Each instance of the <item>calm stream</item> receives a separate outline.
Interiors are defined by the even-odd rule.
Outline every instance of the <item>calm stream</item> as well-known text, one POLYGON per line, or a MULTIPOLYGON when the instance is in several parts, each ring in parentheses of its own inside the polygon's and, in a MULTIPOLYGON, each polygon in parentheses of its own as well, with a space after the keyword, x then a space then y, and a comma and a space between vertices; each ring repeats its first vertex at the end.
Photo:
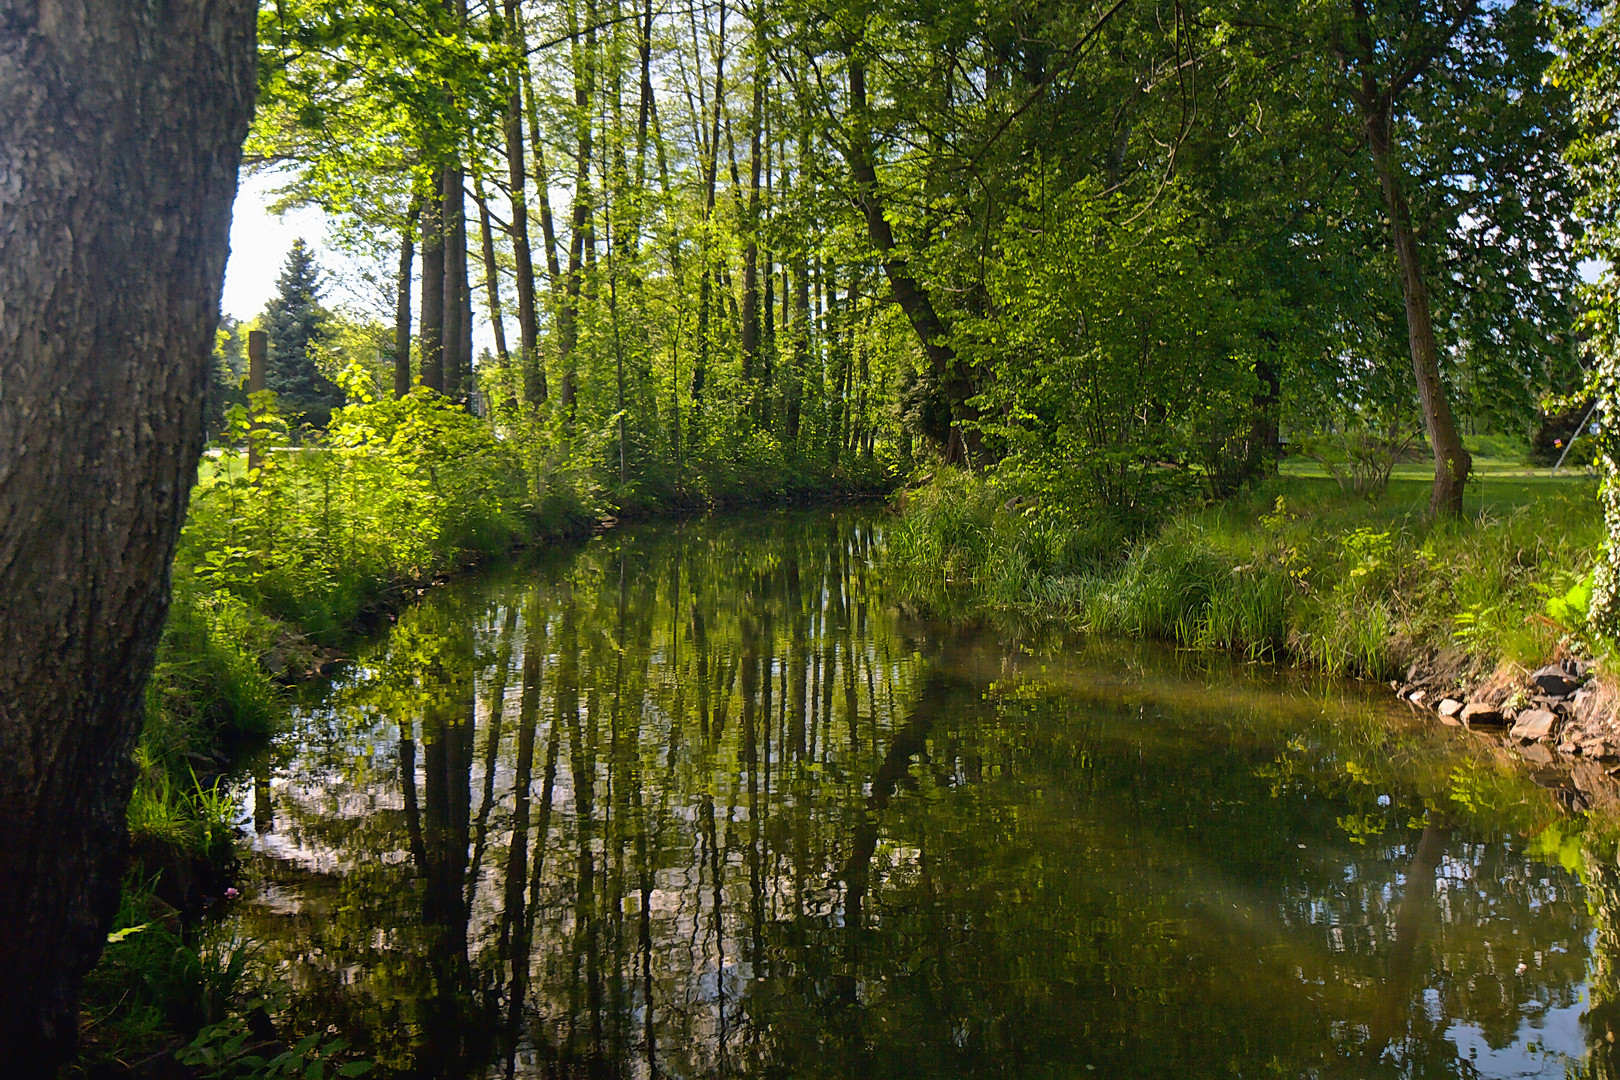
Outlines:
POLYGON ((1141 646, 925 620, 882 572, 882 516, 865 510, 639 526, 430 593, 298 708, 294 724, 240 780, 249 836, 239 898, 212 931, 219 943, 244 943, 249 974, 295 1029, 331 1025, 379 1064, 381 1076, 1165 1077, 1612 1076, 1620 872, 1549 789, 1534 785, 1486 742, 1413 719, 1384 693, 1141 646))

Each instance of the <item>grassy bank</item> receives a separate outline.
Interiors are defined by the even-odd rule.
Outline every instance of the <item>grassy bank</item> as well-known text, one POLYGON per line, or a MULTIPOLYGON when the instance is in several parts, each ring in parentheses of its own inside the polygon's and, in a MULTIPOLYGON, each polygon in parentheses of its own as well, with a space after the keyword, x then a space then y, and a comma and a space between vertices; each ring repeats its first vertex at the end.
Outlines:
POLYGON ((1327 476, 1287 470, 1226 502, 1182 512, 1151 528, 1129 529, 1108 519, 1067 520, 984 480, 949 472, 906 494, 890 546, 913 600, 953 614, 990 609, 1059 618, 1090 632, 1173 641, 1187 647, 1232 650, 1251 658, 1311 665, 1333 673, 1389 679, 1421 655, 1461 647, 1486 666, 1505 659, 1533 665, 1561 645, 1583 645, 1583 587, 1603 530, 1592 481, 1485 461, 1470 488, 1464 520, 1431 522, 1424 515, 1429 486, 1423 477, 1398 474, 1377 503, 1346 494, 1327 476))

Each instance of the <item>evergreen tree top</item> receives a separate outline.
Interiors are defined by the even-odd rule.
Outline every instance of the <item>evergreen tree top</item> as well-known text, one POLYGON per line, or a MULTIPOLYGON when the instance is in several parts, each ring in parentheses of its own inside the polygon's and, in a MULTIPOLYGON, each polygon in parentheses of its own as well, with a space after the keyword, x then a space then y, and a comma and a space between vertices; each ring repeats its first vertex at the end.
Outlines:
POLYGON ((319 300, 323 291, 320 268, 304 239, 295 240, 278 279, 278 292, 268 303, 261 321, 270 342, 265 385, 278 394, 278 401, 290 415, 319 427, 325 427, 332 409, 343 403, 342 391, 320 371, 311 347, 322 344, 328 315, 319 300))
POLYGON ((278 303, 289 306, 296 301, 317 302, 322 298, 324 288, 321 278, 321 269, 304 239, 300 237, 294 240, 277 281, 277 297, 270 302, 273 309, 278 303))

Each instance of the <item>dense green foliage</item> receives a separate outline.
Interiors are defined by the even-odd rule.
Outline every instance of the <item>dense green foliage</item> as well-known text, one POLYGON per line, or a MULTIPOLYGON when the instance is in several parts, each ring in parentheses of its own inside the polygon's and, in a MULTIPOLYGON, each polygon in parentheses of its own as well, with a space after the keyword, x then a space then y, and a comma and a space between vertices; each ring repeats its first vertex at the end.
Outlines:
MULTIPOLYGON (((266 450, 262 467, 250 475, 235 454, 218 456, 196 489, 177 561, 177 578, 195 577, 202 588, 222 590, 270 615, 297 622, 309 632, 329 638, 353 622, 365 606, 393 585, 427 579, 467 557, 504 550, 528 535, 538 519, 518 460, 484 423, 437 396, 421 390, 401 399, 357 403, 334 411, 322 442, 292 450, 266 450)), ((267 424, 246 437, 276 442, 276 428, 267 424)), ((566 512, 552 518, 562 529, 569 525, 566 512)))
POLYGON ((1095 190, 1073 189, 1052 197, 1047 205, 1013 213, 1002 258, 986 284, 994 316, 964 323, 964 333, 979 339, 960 354, 998 375, 978 400, 984 413, 980 428, 1004 450, 998 472, 1013 489, 1050 506, 1138 521, 1176 505, 1230 492, 1256 465, 1260 448, 1248 446, 1250 404, 1260 389, 1242 332, 1245 301, 1233 292, 1231 272, 1200 253, 1203 246, 1169 191, 1154 212, 1127 226, 1110 223, 1119 212, 1095 190))
POLYGON ((1611 634, 1620 634, 1620 272, 1620 156, 1620 13, 1615 3, 1587 3, 1560 14, 1566 55, 1554 74, 1571 92, 1577 105, 1581 128, 1567 155, 1581 185, 1581 208, 1589 224, 1582 249, 1598 261, 1596 280, 1585 285, 1586 324, 1595 361, 1588 384, 1598 404, 1594 417, 1599 427, 1597 457, 1606 478, 1601 495, 1607 527, 1605 555, 1597 570, 1594 603, 1603 627, 1611 634))
POLYGON ((1528 440, 1545 396, 1577 388, 1573 184, 1562 154, 1575 120, 1566 83, 1548 77, 1553 34, 1539 4, 1280 4, 1257 0, 1196 10, 1162 2, 716 5, 686 14, 610 0, 472 6, 431 0, 303 0, 263 5, 262 108, 249 156, 284 171, 283 202, 319 204, 334 217, 334 240, 375 265, 395 305, 397 378, 482 402, 531 460, 567 460, 621 504, 862 486, 936 457, 997 469, 1030 497, 1141 522, 1270 472, 1286 441, 1407 446, 1441 455, 1455 430, 1528 440), (471 320, 492 334, 494 349, 473 358, 471 320))

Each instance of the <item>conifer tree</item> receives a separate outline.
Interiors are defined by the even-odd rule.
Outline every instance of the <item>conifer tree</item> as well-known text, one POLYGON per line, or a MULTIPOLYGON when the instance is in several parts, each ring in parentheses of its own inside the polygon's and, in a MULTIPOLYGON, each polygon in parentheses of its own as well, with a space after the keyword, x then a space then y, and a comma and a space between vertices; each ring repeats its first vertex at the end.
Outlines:
POLYGON ((294 423, 306 423, 323 430, 329 421, 332 410, 343 404, 342 390, 319 370, 314 354, 325 334, 327 313, 321 304, 320 269, 304 241, 298 238, 289 253, 278 281, 278 293, 269 303, 261 320, 269 341, 265 386, 276 393, 278 404, 294 423))

